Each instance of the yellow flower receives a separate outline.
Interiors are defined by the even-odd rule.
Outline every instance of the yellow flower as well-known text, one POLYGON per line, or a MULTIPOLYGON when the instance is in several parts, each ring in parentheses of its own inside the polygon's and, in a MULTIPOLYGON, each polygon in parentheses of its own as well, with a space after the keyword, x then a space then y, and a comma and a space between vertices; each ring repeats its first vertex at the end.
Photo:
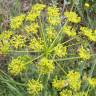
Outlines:
POLYGON ((9 42, 10 38, 13 34, 13 32, 11 31, 5 31, 1 33, 0 36, 0 54, 5 54, 9 52, 10 47, 10 43, 9 42))
POLYGON ((9 52, 10 50, 9 51, 10 47, 10 45, 7 41, 5 44, 5 42, 1 43, 3 42, 0 42, 0 54, 5 54, 9 52))
POLYGON ((37 4, 39 3, 36 4, 32 6, 32 10, 30 11, 38 12, 42 11, 46 6, 47 5, 41 4, 37 4))
POLYGON ((80 78, 80 73, 78 72, 76 72, 72 70, 73 71, 69 71, 68 75, 67 73, 67 77, 70 81, 70 79, 73 80, 77 80, 77 82, 80 78))
POLYGON ((29 44, 29 48, 35 51, 41 51, 43 48, 43 42, 39 37, 38 41, 36 38, 35 38, 31 39, 31 40, 29 44))
POLYGON ((53 28, 55 27, 49 26, 46 28, 47 35, 49 40, 51 41, 55 38, 56 34, 56 30, 53 28))
POLYGON ((66 90, 64 90, 60 92, 60 96, 73 96, 72 93, 72 91, 70 90, 64 89, 66 90))
POLYGON ((10 38, 13 34, 13 32, 8 30, 9 31, 5 31, 0 34, 0 39, 4 41, 9 40, 7 39, 11 39, 10 38))
POLYGON ((76 93, 75 91, 74 96, 90 96, 86 93, 88 92, 78 92, 76 93))
POLYGON ((68 83, 70 87, 71 88, 75 90, 79 90, 81 86, 80 73, 78 72, 76 72, 72 70, 73 71, 69 71, 69 73, 67 75, 68 83))
POLYGON ((38 16, 40 16, 40 12, 47 6, 43 4, 36 4, 34 5, 33 5, 31 10, 32 11, 28 12, 28 14, 26 18, 27 21, 35 21, 38 16))
POLYGON ((53 83, 52 81, 52 86, 58 90, 60 90, 69 84, 67 82, 66 80, 60 80, 54 79, 53 83))
POLYGON ((81 58, 85 60, 90 59, 91 55, 89 51, 84 49, 82 45, 79 50, 79 53, 78 53, 80 57, 81 58))
POLYGON ((67 54, 66 50, 67 52, 67 48, 65 46, 64 48, 62 44, 58 44, 54 49, 55 54, 59 57, 63 57, 67 54))
POLYGON ((32 23, 32 24, 28 26, 29 25, 25 26, 25 31, 28 33, 33 32, 31 33, 36 34, 38 31, 39 26, 38 23, 32 23))
POLYGON ((87 27, 81 27, 80 29, 82 34, 86 36, 87 38, 88 36, 88 39, 92 41, 96 41, 96 36, 95 32, 92 31, 92 29, 90 29, 87 27))
POLYGON ((60 18, 59 7, 58 9, 55 5, 55 7, 48 7, 48 10, 47 15, 48 15, 47 19, 48 23, 52 25, 56 25, 60 24, 61 20, 60 18))
POLYGON ((40 60, 38 66, 37 64, 38 69, 41 74, 48 74, 52 73, 55 67, 53 61, 54 60, 50 60, 44 57, 45 58, 43 58, 40 60))
POLYGON ((22 60, 20 56, 19 57, 12 59, 11 63, 8 65, 8 70, 10 74, 15 76, 19 74, 26 69, 26 66, 24 61, 22 60))
POLYGON ((38 95, 41 90, 42 92, 43 86, 39 81, 32 79, 33 80, 29 80, 27 84, 27 90, 30 95, 35 96, 33 95, 37 96, 38 95))
POLYGON ((35 21, 36 19, 40 14, 36 13, 29 12, 26 18, 27 21, 35 21))
POLYGON ((65 25, 63 28, 63 32, 69 36, 75 36, 76 35, 76 31, 73 27, 72 29, 72 26, 65 25))
POLYGON ((88 7, 89 9, 90 5, 89 3, 85 3, 84 5, 87 9, 88 7))
POLYGON ((23 23, 24 19, 25 19, 25 15, 23 14, 20 15, 12 18, 10 23, 10 27, 15 30, 16 29, 20 28, 23 23))
POLYGON ((95 87, 96 87, 96 78, 88 78, 88 82, 90 86, 95 87))
POLYGON ((74 23, 79 23, 81 21, 81 17, 79 17, 76 13, 71 11, 69 12, 65 11, 67 12, 64 12, 64 14, 67 18, 68 21, 74 23))
POLYGON ((11 43, 13 47, 17 49, 17 48, 21 48, 25 46, 25 38, 21 35, 15 35, 10 41, 10 45, 11 43))
POLYGON ((92 29, 90 29, 87 27, 81 27, 80 29, 83 35, 84 34, 86 36, 90 37, 92 34, 92 29))
POLYGON ((94 33, 96 36, 96 30, 95 28, 94 33))

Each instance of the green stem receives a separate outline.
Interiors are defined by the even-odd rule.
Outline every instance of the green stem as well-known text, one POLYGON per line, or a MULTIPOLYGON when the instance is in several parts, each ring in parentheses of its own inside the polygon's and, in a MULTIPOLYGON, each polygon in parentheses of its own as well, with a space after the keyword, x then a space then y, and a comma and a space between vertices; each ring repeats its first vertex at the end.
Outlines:
POLYGON ((70 58, 58 59, 54 59, 54 61, 64 61, 69 60, 80 59, 80 57, 68 57, 70 58))
POLYGON ((40 23, 41 35, 44 41, 44 46, 46 50, 46 41, 45 37, 44 30, 41 19, 40 17, 39 21, 40 19, 40 23))
POLYGON ((55 62, 62 72, 66 75, 67 75, 67 74, 62 67, 62 66, 55 61, 55 62))
MULTIPOLYGON (((89 76, 90 77, 92 77, 92 75, 96 65, 96 58, 95 60, 96 57, 95 56, 96 54, 91 54, 92 57, 93 55, 94 62, 93 60, 93 64, 90 71, 89 76)), ((94 53, 90 45, 89 45, 91 52, 94 53)))
POLYGON ((30 61, 26 63, 26 65, 31 63, 36 60, 43 56, 43 54, 37 57, 32 60, 30 60, 30 61))
POLYGON ((42 74, 40 73, 38 77, 37 81, 39 81, 42 74))
POLYGON ((60 44, 65 44, 77 38, 78 35, 76 35, 76 36, 60 44))
MULTIPOLYGON (((67 74, 62 67, 62 66, 55 61, 55 62, 60 69, 64 74, 67 74)), ((54 60, 56 55, 54 54, 52 61, 53 60, 54 60)))
POLYGON ((8 50, 11 52, 27 52, 25 53, 30 52, 35 53, 39 51, 27 51, 29 50, 25 51, 21 51, 13 50, 8 50))
POLYGON ((74 44, 72 44, 65 47, 70 47, 81 44, 81 42, 78 43, 74 44))

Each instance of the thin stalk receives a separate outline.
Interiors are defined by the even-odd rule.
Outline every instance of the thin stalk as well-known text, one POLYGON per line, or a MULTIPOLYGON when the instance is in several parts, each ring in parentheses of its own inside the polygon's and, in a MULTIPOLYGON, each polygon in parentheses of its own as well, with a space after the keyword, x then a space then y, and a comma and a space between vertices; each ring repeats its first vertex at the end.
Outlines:
POLYGON ((42 74, 40 73, 37 80, 38 82, 40 79, 42 74))
POLYGON ((58 59, 54 59, 54 61, 65 61, 69 60, 80 59, 80 57, 68 57, 70 58, 58 59))
POLYGON ((40 27, 42 35, 41 33, 41 35, 44 41, 44 46, 46 49, 46 41, 44 31, 43 25, 40 17, 39 21, 40 19, 40 27))
POLYGON ((55 61, 55 62, 62 72, 66 75, 67 75, 67 74, 62 67, 62 66, 55 61))
POLYGON ((43 56, 43 54, 33 59, 26 63, 26 65, 31 63, 36 60, 43 56))
POLYGON ((65 47, 70 47, 75 46, 81 44, 81 42, 75 44, 72 44, 65 47))
MULTIPOLYGON (((62 66, 55 61, 55 62, 60 69, 64 74, 67 74, 62 67, 62 66)), ((54 54, 53 58, 51 59, 54 60, 56 55, 54 54)))
POLYGON ((77 38, 78 35, 76 35, 76 36, 60 44, 65 44, 77 38))

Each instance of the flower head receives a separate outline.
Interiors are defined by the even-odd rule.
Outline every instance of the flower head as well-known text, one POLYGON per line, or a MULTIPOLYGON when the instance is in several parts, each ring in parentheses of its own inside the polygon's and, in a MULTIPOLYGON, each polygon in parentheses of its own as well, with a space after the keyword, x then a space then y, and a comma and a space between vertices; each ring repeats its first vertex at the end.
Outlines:
POLYGON ((13 32, 8 30, 9 31, 5 31, 0 34, 0 39, 3 41, 9 40, 10 38, 13 34, 13 32))
POLYGON ((38 31, 39 26, 38 23, 32 23, 32 24, 28 26, 29 25, 25 26, 25 30, 27 33, 31 33, 36 34, 38 31))
POLYGON ((12 60, 11 62, 8 66, 8 70, 10 74, 15 76, 21 73, 22 73, 22 70, 23 72, 26 68, 25 62, 23 61, 21 56, 18 57, 13 59, 12 60))
POLYGON ((87 92, 78 92, 73 95, 75 96, 89 96, 87 92))
POLYGON ((48 7, 48 10, 47 15, 48 15, 47 19, 48 23, 52 25, 56 25, 60 24, 61 20, 60 19, 60 14, 59 10, 56 6, 54 7, 48 7))
POLYGON ((67 52, 67 48, 65 46, 64 48, 62 44, 58 44, 54 49, 55 54, 59 57, 63 57, 67 54, 66 50, 67 52))
POLYGON ((24 47, 25 45, 25 41, 26 41, 24 37, 21 35, 15 35, 10 41, 10 45, 11 43, 13 47, 17 49, 20 48, 24 47))
POLYGON ((82 34, 86 36, 86 38, 87 36, 89 40, 96 42, 96 37, 95 30, 93 33, 92 29, 90 29, 87 27, 81 27, 80 29, 82 34))
POLYGON ((55 38, 56 34, 56 29, 55 31, 54 27, 50 26, 49 25, 46 29, 48 39, 51 41, 55 38))
POLYGON ((72 26, 65 25, 63 28, 63 32, 69 36, 75 36, 76 35, 76 31, 73 27, 72 29, 72 26))
POLYGON ((79 49, 79 53, 78 53, 81 59, 82 58, 83 60, 87 60, 90 59, 91 56, 89 51, 84 49, 84 47, 82 45, 79 49))
POLYGON ((84 5, 87 9, 88 7, 89 9, 90 5, 89 3, 85 3, 84 5))
POLYGON ((76 13, 71 11, 69 12, 65 11, 67 12, 64 12, 64 16, 66 16, 68 21, 74 23, 79 23, 81 21, 81 17, 79 17, 76 13))
POLYGON ((2 42, 0 42, 0 54, 5 54, 9 52, 10 48, 10 44, 7 42, 3 42, 3 45, 2 42))
POLYGON ((29 80, 27 84, 27 90, 29 94, 33 96, 36 95, 37 96, 38 95, 41 90, 42 92, 43 86, 39 81, 32 79, 33 80, 29 80))
POLYGON ((24 19, 25 19, 25 15, 23 14, 20 15, 15 17, 11 19, 10 25, 12 29, 16 30, 16 29, 20 28, 23 23, 24 19))
POLYGON ((88 78, 88 82, 90 86, 95 87, 96 87, 96 78, 88 78))
POLYGON ((37 4, 39 3, 36 4, 32 6, 32 10, 30 11, 39 12, 45 8, 47 6, 43 4, 37 4))
POLYGON ((29 44, 29 48, 35 51, 41 51, 43 48, 43 42, 39 37, 38 41, 36 38, 35 38, 31 39, 31 40, 29 44))
POLYGON ((41 59, 37 67, 38 67, 39 72, 42 74, 48 74, 52 73, 55 67, 54 66, 53 60, 50 60, 44 57, 44 58, 41 59))
POLYGON ((52 86, 58 90, 60 90, 66 86, 67 86, 68 82, 67 84, 66 80, 60 80, 54 79, 52 83, 52 86))
POLYGON ((28 14, 26 18, 27 21, 35 21, 37 18, 38 17, 40 16, 40 12, 47 6, 43 4, 36 4, 34 5, 33 5, 31 10, 32 11, 28 12, 28 14))
POLYGON ((64 90, 60 92, 60 96, 73 96, 72 93, 72 91, 70 90, 64 89, 66 90, 64 90))
POLYGON ((79 90, 81 85, 80 74, 79 72, 76 72, 72 70, 73 71, 69 71, 69 73, 67 75, 68 82, 70 87, 71 88, 75 90, 79 90))

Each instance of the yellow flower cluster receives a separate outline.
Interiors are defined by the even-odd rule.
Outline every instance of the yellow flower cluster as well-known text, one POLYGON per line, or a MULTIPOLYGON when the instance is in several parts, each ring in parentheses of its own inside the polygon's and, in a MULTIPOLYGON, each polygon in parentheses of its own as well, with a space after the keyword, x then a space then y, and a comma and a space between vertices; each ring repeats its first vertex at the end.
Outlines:
POLYGON ((28 26, 29 25, 25 26, 25 31, 28 33, 33 32, 31 33, 36 34, 38 31, 39 26, 38 23, 32 23, 32 24, 28 26))
POLYGON ((90 4, 88 3, 86 3, 84 4, 85 8, 89 8, 90 6, 90 4))
POLYGON ((29 95, 33 96, 37 96, 38 95, 41 90, 42 92, 43 86, 39 81, 32 79, 33 80, 29 80, 27 84, 27 90, 29 94, 29 95))
POLYGON ((75 23, 79 23, 81 21, 81 17, 79 17, 75 12, 69 11, 71 12, 66 11, 65 13, 64 11, 64 16, 68 18, 66 19, 70 22, 75 23))
POLYGON ((64 57, 67 53, 67 48, 65 46, 64 48, 62 44, 58 44, 54 49, 55 54, 59 57, 64 57))
POLYGON ((48 74, 52 73, 55 67, 53 61, 54 60, 50 60, 44 57, 40 60, 40 61, 38 65, 37 64, 38 69, 41 74, 48 74))
POLYGON ((76 31, 74 27, 73 29, 72 26, 65 25, 63 28, 63 32, 69 36, 75 36, 76 35, 76 31))
POLYGON ((24 47, 25 45, 25 38, 21 35, 15 35, 10 41, 10 43, 13 47, 17 49, 20 48, 24 47))
POLYGON ((9 52, 10 46, 10 45, 9 41, 11 36, 12 36, 13 32, 11 31, 5 31, 1 33, 0 36, 0 54, 4 54, 9 52))
POLYGON ((66 90, 64 90, 60 92, 60 96, 73 96, 72 93, 72 91, 70 90, 64 89, 66 90))
POLYGON ((78 53, 81 59, 82 58, 83 60, 87 60, 90 59, 91 55, 89 51, 84 49, 84 47, 82 45, 79 49, 79 53, 78 53))
POLYGON ((60 92, 60 96, 90 96, 86 93, 88 92, 72 92, 72 90, 68 90, 66 89, 60 92))
POLYGON ((72 70, 73 71, 69 71, 69 73, 67 75, 68 83, 70 87, 71 88, 76 91, 77 90, 79 90, 81 86, 80 73, 78 72, 76 72, 72 70))
POLYGON ((90 29, 87 27, 81 27, 80 29, 82 34, 86 36, 86 38, 87 36, 89 40, 96 42, 96 35, 95 30, 93 33, 92 29, 90 29))
POLYGON ((48 7, 47 11, 48 9, 47 15, 48 15, 47 19, 48 23, 52 25, 56 25, 60 24, 61 21, 60 16, 59 7, 58 9, 55 5, 54 7, 48 7))
POLYGON ((88 78, 88 82, 90 86, 95 87, 96 87, 96 78, 88 78))
POLYGON ((74 96, 90 96, 86 93, 88 92, 78 92, 73 95, 74 96))
POLYGON ((11 63, 8 65, 8 70, 11 75, 15 76, 20 74, 21 72, 22 74, 22 70, 23 72, 26 68, 25 62, 22 60, 20 56, 19 57, 12 59, 11 63))
POLYGON ((9 51, 10 47, 10 45, 7 41, 6 44, 4 41, 2 45, 2 42, 0 42, 0 54, 5 54, 9 52, 10 50, 9 51))
POLYGON ((43 4, 36 4, 34 5, 33 5, 31 10, 32 11, 28 12, 28 14, 26 18, 27 21, 35 21, 38 16, 40 16, 40 12, 47 6, 43 4))
POLYGON ((58 90, 60 90, 66 86, 67 86, 67 84, 66 80, 58 80, 54 79, 53 83, 52 81, 52 86, 58 90))
POLYGON ((13 32, 11 31, 5 31, 0 34, 0 39, 2 39, 2 41, 6 41, 6 40, 10 39, 10 38, 13 34, 13 32))
POLYGON ((44 9, 46 6, 47 5, 41 4, 37 4, 39 3, 36 4, 32 6, 32 10, 30 11, 39 12, 40 14, 40 11, 44 9))
POLYGON ((56 35, 56 30, 53 28, 55 27, 49 26, 46 28, 47 36, 50 41, 54 39, 56 35))
MULTIPOLYGON (((28 80, 26 87, 28 93, 25 92, 25 95, 33 96, 50 95, 48 94, 56 96, 59 94, 61 96, 88 96, 87 93, 80 90, 84 86, 82 85, 84 82, 84 85, 86 80, 89 85, 88 86, 90 89, 91 87, 95 88, 96 86, 96 78, 87 78, 87 75, 81 76, 79 72, 74 71, 70 71, 71 66, 75 67, 74 66, 73 65, 75 61, 68 61, 68 64, 65 59, 68 58, 67 60, 73 59, 77 59, 74 57, 70 58, 71 56, 76 55, 75 49, 77 49, 77 46, 74 50, 74 45, 79 46, 76 44, 81 40, 83 36, 88 38, 89 40, 94 41, 96 42, 96 30, 89 29, 88 27, 81 27, 77 24, 81 22, 81 17, 79 17, 79 15, 72 11, 68 12, 67 11, 62 14, 66 17, 66 21, 65 18, 63 23, 62 15, 60 12, 59 8, 55 6, 50 6, 46 7, 46 5, 42 4, 35 4, 29 12, 15 17, 10 20, 10 28, 6 31, 0 33, 0 53, 1 55, 12 51, 20 53, 15 55, 20 55, 22 51, 25 54, 29 54, 26 56, 20 56, 16 58, 13 58, 9 64, 8 65, 8 72, 14 77, 19 75, 24 77, 24 81, 28 80), (78 35, 80 32, 80 38, 78 41, 77 39, 72 42, 68 38, 76 37, 77 33, 78 35), (59 70, 57 66, 55 70, 55 66, 56 60, 61 66, 59 70), (66 65, 67 66, 62 65, 62 64, 65 60, 69 67, 66 65), (50 86, 48 81, 52 81, 52 86, 51 86, 50 86), (67 47, 70 47, 70 43, 72 48, 73 49, 67 49, 67 47), (52 87, 52 88, 47 90, 47 94, 45 94, 47 88, 49 88, 52 87), (32 60, 36 64, 32 65, 32 60), (53 79, 54 76, 57 76, 58 78, 53 79), (43 90, 43 85, 47 87, 43 90), (62 43, 61 42, 66 40, 66 42, 62 43), (68 71, 69 70, 68 74, 64 71, 68 71), (63 75, 64 73, 64 79, 62 79, 63 75), (70 62, 73 64, 69 65, 69 63, 70 62), (64 36, 68 36, 65 39, 64 36), (40 80, 42 80, 42 83, 39 81, 40 80), (75 45, 71 43, 76 43, 75 45), (35 79, 30 79, 31 77, 35 79), (37 78, 38 78, 38 80, 34 80, 37 78), (54 92, 49 92, 53 90, 54 92), (67 45, 67 46, 64 46, 64 44, 67 45), (42 91, 42 93, 43 94, 39 93, 42 91), (70 52, 72 53, 74 54, 70 54, 70 52), (28 72, 32 72, 31 74, 28 72), (78 28, 75 27, 78 26, 78 28), (67 58, 63 59, 65 57, 67 58), (63 36, 60 35, 65 35, 63 36), (31 55, 32 57, 29 56, 31 55), (27 76, 28 78, 25 77, 27 76)), ((83 61, 91 58, 91 52, 81 45, 78 51, 78 57, 76 58, 81 58, 83 61)), ((88 7, 88 3, 84 6, 88 7)), ((79 69, 75 66, 77 68, 72 68, 80 70, 79 69)), ((82 43, 81 41, 80 44, 82 43)))
POLYGON ((29 44, 29 48, 35 51, 41 51, 42 50, 44 45, 43 46, 43 42, 39 37, 38 41, 36 38, 35 38, 31 39, 31 40, 29 44))
POLYGON ((10 26, 13 30, 15 30, 21 27, 21 25, 22 25, 25 18, 25 15, 23 14, 20 15, 15 17, 11 19, 10 26))

